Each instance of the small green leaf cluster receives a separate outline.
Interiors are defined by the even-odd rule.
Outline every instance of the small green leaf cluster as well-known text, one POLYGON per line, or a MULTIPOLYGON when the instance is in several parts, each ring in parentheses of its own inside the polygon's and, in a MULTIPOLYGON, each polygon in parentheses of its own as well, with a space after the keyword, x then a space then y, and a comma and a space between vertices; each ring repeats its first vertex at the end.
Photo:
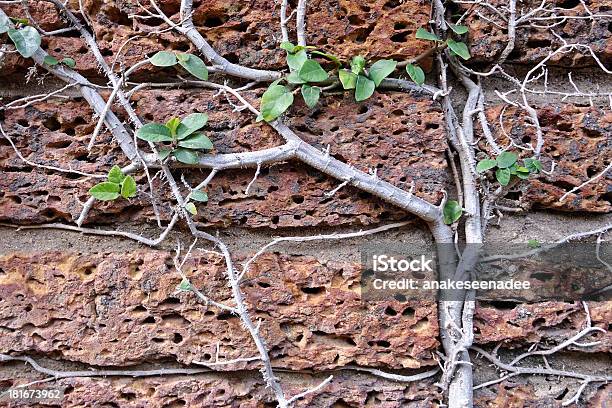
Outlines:
POLYGON ((30 58, 38 49, 41 43, 41 39, 40 35, 36 29, 28 25, 28 19, 23 19, 9 18, 4 15, 0 16, 0 34, 7 33, 14 44, 18 52, 25 58, 30 58), (17 28, 12 28, 13 23, 17 25, 17 28))
MULTIPOLYGON (((289 42, 283 42, 280 47, 287 52, 286 60, 291 72, 284 79, 289 85, 300 86, 301 94, 306 104, 309 108, 313 108, 317 103, 320 97, 321 89, 317 84, 327 80, 330 76, 317 61, 309 57, 307 50, 313 56, 322 57, 340 64, 340 62, 335 56, 319 51, 314 46, 297 46, 289 42)), ((280 84, 281 78, 271 84, 265 92, 262 97, 260 108, 261 113, 257 119, 259 121, 264 120, 268 122, 276 119, 292 105, 294 101, 293 93, 285 86, 280 84)))
POLYGON ((60 60, 50 55, 48 55, 44 57, 44 64, 48 65, 49 66, 64 65, 70 68, 74 68, 76 65, 76 63, 74 59, 69 57, 65 57, 60 60))
POLYGON ((350 70, 340 69, 338 73, 341 84, 345 90, 350 90, 354 89, 354 97, 357 102, 365 100, 372 96, 375 90, 387 76, 389 76, 396 68, 397 62, 393 60, 379 60, 366 69, 366 61, 364 57, 360 56, 356 56, 352 58, 350 65, 350 70))
MULTIPOLYGON (((462 59, 467 60, 471 57, 467 45, 462 42, 456 41, 450 37, 446 41, 442 41, 439 37, 423 28, 419 28, 416 33, 416 38, 435 42, 435 43, 442 42, 450 49, 451 53, 462 58, 462 59)), ((419 85, 423 84, 425 80, 425 75, 423 70, 419 65, 413 64, 406 64, 406 72, 413 81, 419 85)), ((448 24, 452 31, 458 35, 462 35, 468 33, 468 27, 461 25, 457 25, 448 23, 448 24)))
POLYGON ((155 123, 150 123, 146 124, 136 131, 136 135, 139 139, 156 143, 164 143, 159 151, 159 157, 162 161, 171 155, 180 162, 187 164, 197 164, 199 160, 198 151, 212 149, 213 145, 209 138, 200 131, 206 124, 208 119, 207 115, 202 113, 192 113, 181 120, 175 117, 169 120, 165 124, 155 123))
POLYGON ((463 210, 457 201, 453 200, 448 200, 445 204, 443 208, 443 219, 445 224, 450 225, 458 221, 462 214, 463 210))
POLYGON ((191 200, 198 202, 208 202, 208 193, 197 190, 192 190, 190 194, 187 196, 186 201, 184 207, 187 211, 193 215, 197 215, 197 210, 195 205, 191 200))
POLYGON ((192 75, 201 80, 206 81, 208 78, 208 70, 203 60, 195 55, 186 53, 179 53, 164 51, 160 51, 149 58, 149 61, 152 65, 160 67, 166 67, 175 66, 177 63, 192 75))
POLYGON ((495 169, 495 176, 498 182, 503 186, 507 186, 513 177, 516 177, 520 179, 527 179, 531 173, 539 173, 542 169, 542 165, 540 161, 534 158, 530 158, 524 159, 522 166, 518 162, 518 158, 516 154, 511 152, 502 152, 494 159, 486 158, 478 162, 476 167, 477 173, 482 173, 489 170, 495 169))
POLYGON ((97 184, 90 189, 89 192, 93 197, 99 200, 106 201, 115 200, 120 196, 126 199, 136 196, 137 189, 135 181, 132 176, 125 176, 117 165, 112 167, 107 176, 107 181, 97 184))
MULTIPOLYGON (((450 50, 452 54, 458 56, 463 59, 466 60, 470 59, 471 55, 466 44, 460 41, 456 41, 451 38, 447 38, 445 42, 435 34, 430 32, 423 28, 419 28, 416 33, 416 38, 430 41, 439 42, 443 42, 450 50)), ((449 28, 457 34, 460 35, 464 34, 468 32, 468 27, 460 25, 449 24, 449 28)))

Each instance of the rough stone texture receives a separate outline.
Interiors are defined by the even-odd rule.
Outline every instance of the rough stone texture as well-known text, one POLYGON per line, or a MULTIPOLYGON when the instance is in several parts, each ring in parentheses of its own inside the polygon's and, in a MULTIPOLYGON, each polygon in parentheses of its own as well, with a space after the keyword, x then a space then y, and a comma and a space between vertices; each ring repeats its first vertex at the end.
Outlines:
MULTIPOLYGON (((603 213, 612 211, 612 174, 608 173, 569 196, 562 203, 558 200, 566 193, 604 170, 612 157, 612 114, 607 110, 590 107, 580 107, 572 105, 551 105, 538 108, 538 118, 542 129, 544 140, 542 159, 544 170, 549 171, 554 160, 556 167, 552 174, 541 173, 527 183, 518 184, 518 193, 511 193, 507 198, 520 199, 520 206, 526 209, 535 208, 546 208, 565 211, 583 211, 603 213)), ((518 146, 535 145, 536 137, 534 128, 530 126, 525 112, 510 107, 505 109, 502 117, 505 132, 518 146)), ((500 105, 489 108, 487 113, 494 135, 501 146, 507 146, 510 142, 501 129, 499 118, 504 107, 500 105)), ((520 154, 524 158, 533 156, 528 150, 520 154)), ((488 149, 483 140, 479 146, 484 150, 488 149)))
MULTIPOLYGON (((518 304, 503 302, 493 302, 489 304, 482 302, 476 310, 474 321, 476 342, 480 344, 490 344, 495 345, 502 341, 505 347, 525 347, 526 343, 531 344, 540 342, 544 344, 557 344, 574 335, 586 327, 586 315, 580 302, 569 303, 561 302, 547 302, 532 304, 518 304)), ((612 321, 612 305, 608 302, 589 302, 588 306, 591 314, 592 325, 607 330, 609 322, 612 321)), ((578 350, 584 352, 610 352, 612 348, 612 336, 608 333, 597 332, 588 336, 589 341, 601 341, 601 343, 589 348, 579 348, 571 346, 568 350, 578 350)))
MULTIPOLYGON (((451 187, 444 156, 446 145, 441 113, 433 102, 401 93, 380 94, 359 105, 335 97, 323 98, 321 107, 309 113, 301 103, 292 110, 291 126, 308 142, 323 150, 329 145, 334 156, 364 171, 375 168, 382 179, 407 190, 415 181, 415 194, 432 202, 438 202, 442 196, 441 190, 451 187)), ((254 173, 254 169, 222 172, 209 185, 210 202, 200 206, 198 220, 205 225, 227 226, 231 225, 285 227, 366 224, 405 217, 405 213, 353 188, 346 188, 330 198, 323 194, 337 187, 338 182, 304 165, 289 163, 265 168, 247 196, 244 192, 254 173)), ((11 136, 22 154, 34 162, 103 175, 114 164, 127 164, 107 132, 101 135, 90 155, 85 148, 96 123, 84 101, 60 101, 39 103, 23 109, 7 111, 4 128, 11 136)), ((88 196, 87 190, 97 181, 83 177, 64 176, 29 167, 18 158, 6 139, 0 140, 0 166, 5 172, 0 184, 0 219, 16 223, 70 221, 78 215, 88 196)), ((173 116, 199 111, 209 114, 208 134, 216 147, 212 154, 256 150, 282 144, 282 139, 267 125, 254 123, 247 113, 235 113, 224 97, 214 97, 213 91, 144 91, 134 96, 137 111, 147 121, 165 121, 173 116)), ((145 194, 130 201, 120 200, 109 203, 97 203, 87 222, 114 222, 118 220, 149 219, 154 216, 145 194)), ((185 172, 187 180, 195 186, 207 173, 195 170, 185 172)), ((162 215, 166 220, 170 215, 170 206, 162 205, 162 215)), ((147 190, 146 180, 142 174, 137 178, 142 189, 147 190)), ((253 101, 260 94, 252 92, 244 94, 253 101)))
MULTIPOLYGON (((161 251, 138 251, 125 254, 109 252, 86 255, 53 252, 34 255, 8 255, 0 258, 0 352, 33 352, 57 355, 65 359, 99 365, 130 365, 144 361, 171 358, 183 363, 214 360, 217 343, 221 345, 221 358, 231 359, 256 355, 256 351, 238 318, 215 308, 208 309, 196 303, 192 294, 175 292, 181 277, 167 265, 173 265, 169 254, 161 251)), ((276 366, 296 369, 313 368, 319 370, 352 364, 398 368, 414 368, 435 364, 430 355, 437 344, 436 303, 389 300, 384 302, 363 302, 359 295, 359 265, 335 262, 321 263, 313 258, 267 255, 259 259, 246 277, 242 286, 254 319, 263 319, 262 332, 276 366)), ((219 258, 204 255, 196 257, 183 268, 203 292, 217 301, 229 302, 230 294, 223 275, 224 267, 219 258)))
MULTIPOLYGON (((414 38, 415 29, 426 24, 429 18, 429 5, 419 0, 400 1, 390 0, 379 0, 363 4, 342 0, 327 1, 316 0, 308 3, 308 43, 322 48, 347 60, 357 53, 373 59, 386 58, 406 59, 417 56, 431 46, 428 42, 414 38)), ((284 52, 277 47, 280 42, 279 3, 272 0, 240 1, 230 2, 219 0, 194 2, 194 22, 201 33, 221 55, 233 62, 256 68, 267 69, 280 69, 285 67, 284 52)), ((164 27, 159 20, 136 20, 127 18, 132 14, 144 14, 134 0, 103 1, 89 0, 83 3, 94 23, 94 29, 101 51, 109 63, 120 54, 122 44, 130 37, 137 34, 146 34, 164 27)), ((193 47, 188 40, 173 33, 164 33, 158 36, 134 39, 123 51, 123 60, 127 67, 141 60, 143 55, 164 49, 193 52, 193 47)), ((83 40, 69 36, 56 36, 45 41, 44 47, 54 55, 71 56, 77 61, 77 68, 82 74, 99 76, 96 65, 83 40)), ((48 4, 30 1, 31 13, 44 29, 50 30, 65 26, 52 6, 48 4)), ((16 56, 11 56, 5 64, 6 75, 20 71, 29 63, 16 56)), ((180 0, 158 1, 163 10, 171 16, 178 12, 180 0)), ((2 6, 10 16, 24 15, 19 6, 2 6)), ((140 74, 160 71, 152 67, 146 67, 140 74)), ((289 14, 295 7, 295 2, 290 2, 289 14)), ((289 29, 294 34, 292 22, 289 29)), ((78 9, 78 2, 72 8, 78 9)), ((165 72, 171 73, 172 68, 165 72)))
MULTIPOLYGON (((465 23, 470 29, 468 40, 473 63, 490 63, 496 60, 508 43, 507 24, 495 13, 482 5, 478 10, 481 16, 473 13, 466 18, 465 23), (492 24, 491 20, 500 25, 492 24)), ((568 43, 578 43, 590 46, 605 65, 612 60, 612 33, 608 21, 604 18, 598 18, 595 22, 585 19, 570 19, 564 22, 558 20, 553 30, 568 43)), ((548 28, 524 27, 517 28, 515 48, 508 58, 509 62, 528 64, 537 63, 564 44, 548 28)), ((568 67, 577 67, 596 66, 596 62, 586 50, 580 50, 580 52, 562 53, 553 56, 549 61, 549 65, 556 65, 568 67)), ((586 17, 588 14, 580 2, 571 0, 554 0, 545 2, 547 7, 558 7, 557 15, 586 17)), ((610 12, 612 5, 611 0, 588 0, 584 2, 593 14, 600 15, 610 12)), ((540 6, 542 2, 538 0, 517 3, 517 18, 540 6)), ((508 3, 503 0, 495 0, 488 2, 503 11, 508 3)), ((472 5, 464 5, 462 10, 467 10, 472 5)), ((545 26, 548 22, 542 21, 540 25, 545 26)))
MULTIPOLYGON (((127 378, 106 378, 102 379, 80 378, 58 380, 54 385, 66 389, 66 396, 61 406, 108 406, 133 407, 238 407, 256 408, 277 406, 270 394, 263 384, 259 373, 255 371, 232 374, 204 374, 193 376, 154 377, 133 379, 127 378)), ((423 408, 430 407, 439 395, 436 391, 431 379, 409 384, 404 384, 379 378, 347 372, 335 371, 333 382, 317 393, 308 395, 295 403, 295 407, 313 407, 317 408, 338 407, 378 407, 391 408, 400 407, 423 408)), ((314 376, 303 373, 300 377, 280 373, 285 392, 291 396, 302 392, 305 388, 314 386, 324 379, 325 375, 314 376)), ((22 378, 8 378, 0 370, 0 384, 7 386, 25 382, 38 377, 31 374, 22 378)), ((19 407, 9 403, 9 407, 19 407)))

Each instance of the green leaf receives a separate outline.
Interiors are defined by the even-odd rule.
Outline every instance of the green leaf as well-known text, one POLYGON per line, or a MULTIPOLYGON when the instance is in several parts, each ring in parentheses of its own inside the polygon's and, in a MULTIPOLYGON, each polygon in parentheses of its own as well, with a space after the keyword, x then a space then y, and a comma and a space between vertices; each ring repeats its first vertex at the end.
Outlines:
POLYGON ((198 130, 204 127, 208 120, 208 116, 203 113, 193 113, 183 118, 180 124, 177 129, 177 136, 179 140, 181 140, 198 130))
POLYGON ((191 54, 179 53, 175 55, 177 56, 176 57, 179 62, 187 62, 189 59, 191 54))
POLYGON ((293 95, 285 86, 279 85, 271 85, 264 93, 262 97, 260 107, 262 118, 268 122, 277 118, 291 106, 294 100, 293 95))
POLYGON ((184 208, 190 213, 193 215, 197 215, 197 210, 194 204, 195 203, 189 202, 187 203, 186 203, 184 208))
POLYGON ((489 170, 497 166, 497 164, 496 160, 490 159, 485 159, 477 163, 476 169, 478 173, 481 173, 485 171, 489 170))
POLYGON ((209 150, 213 148, 213 145, 209 138, 202 133, 196 133, 178 142, 178 146, 191 149, 204 149, 209 150))
POLYGON ((354 56, 352 59, 350 66, 351 66, 351 71, 356 75, 360 74, 365 66, 366 62, 364 57, 360 56, 354 56))
POLYGON ((315 50, 311 51, 311 55, 316 55, 327 59, 330 60, 335 63, 339 66, 343 64, 341 63, 340 59, 337 56, 327 53, 315 50))
POLYGON ((287 41, 280 43, 280 48, 290 53, 294 53, 295 45, 292 43, 288 41, 287 41))
POLYGON ((203 202, 207 202, 208 200, 208 194, 199 190, 193 190, 190 195, 191 199, 195 200, 193 201, 203 202))
POLYGON ((339 70, 338 75, 339 73, 339 78, 342 85, 345 90, 352 89, 354 89, 356 86, 357 75, 354 73, 349 71, 343 70, 339 70))
POLYGON ((136 136, 141 139, 146 141, 155 142, 169 141, 173 141, 170 129, 164 125, 156 123, 149 123, 146 124, 136 131, 136 136))
POLYGON ((110 183, 121 184, 125 177, 121 170, 119 166, 115 165, 114 165, 109 172, 107 178, 110 183))
POLYGON ((304 63, 299 71, 300 78, 308 82, 320 82, 328 79, 328 74, 321 66, 317 61, 310 59, 304 63))
POLYGON ((189 280, 185 278, 183 278, 181 282, 177 287, 178 290, 181 291, 191 291, 191 284, 189 280))
POLYGON ((458 202, 453 200, 450 200, 445 203, 443 210, 443 218, 445 224, 450 225, 456 222, 461 216, 463 211, 461 207, 458 202))
POLYGON ((204 81, 208 80, 208 71, 203 61, 198 57, 194 55, 190 54, 178 54, 181 55, 186 55, 187 59, 186 60, 182 57, 178 59, 179 64, 184 68, 191 74, 197 78, 204 81))
POLYGON ((425 80, 425 76, 424 72, 420 66, 411 64, 409 64, 405 67, 407 72, 410 77, 416 84, 421 85, 423 84, 425 80))
POLYGON ((498 168, 496 171, 495 175, 497 180, 502 186, 506 186, 509 184, 511 177, 511 171, 507 168, 498 168))
POLYGON ((110 182, 102 182, 92 187, 89 192, 93 197, 99 200, 104 201, 114 200, 119 197, 120 188, 119 184, 114 183, 110 182))
POLYGON ((169 156, 172 151, 172 149, 159 149, 158 154, 159 161, 160 160, 164 160, 169 156))
POLYGON ((177 129, 181 123, 180 119, 175 117, 167 121, 165 125, 170 131, 172 136, 175 137, 177 129))
POLYGON ((541 247, 541 246, 540 242, 536 239, 529 239, 527 243, 527 244, 530 248, 535 249, 541 247))
POLYGON ((166 67, 175 65, 177 63, 177 59, 175 54, 171 52, 165 51, 159 51, 151 57, 150 56, 149 61, 152 65, 160 67, 166 67))
POLYGON ((535 173, 539 173, 542 169, 542 163, 538 160, 533 158, 529 158, 524 160, 524 164, 525 166, 530 172, 535 173))
POLYGON ((18 30, 16 29, 9 29, 8 34, 15 46, 17 50, 23 57, 28 58, 32 56, 36 52, 40 46, 41 42, 41 38, 37 30, 30 26, 28 26, 18 30))
POLYGON ((299 73, 300 72, 294 71, 293 71, 289 73, 286 78, 287 82, 293 84, 305 84, 303 83, 307 82, 300 78, 299 73))
POLYGON ((76 66, 76 62, 73 58, 65 57, 60 62, 64 65, 70 68, 74 68, 76 66))
POLYGON ((302 85, 301 89, 301 93, 305 102, 308 107, 312 109, 317 103, 319 99, 321 91, 319 87, 315 87, 307 85, 302 85))
POLYGON ((132 197, 136 195, 137 189, 135 181, 133 177, 128 175, 129 176, 126 176, 121 185, 121 196, 127 199, 132 197))
POLYGON ((369 68, 368 73, 369 78, 374 81, 376 87, 378 87, 383 80, 395 70, 397 62, 393 60, 380 60, 376 62, 369 68))
POLYGON ((460 57, 465 60, 467 60, 471 57, 467 46, 465 43, 461 42, 457 42, 451 39, 447 39, 446 43, 452 52, 456 55, 460 57))
POLYGON ((368 99, 374 92, 375 88, 375 83, 371 80, 362 75, 358 75, 356 82, 355 93, 355 100, 358 102, 368 99))
POLYGON ((308 59, 306 51, 302 50, 293 54, 287 54, 286 60, 289 67, 291 71, 299 71, 303 65, 308 59))
POLYGON ((9 17, 9 18, 13 23, 17 24, 28 25, 29 23, 29 19, 25 18, 21 18, 9 17))
POLYGON ((441 41, 439 37, 434 34, 423 28, 418 28, 415 35, 417 39, 420 39, 432 41, 441 41))
POLYGON ((448 24, 452 31, 453 31, 457 34, 461 35, 467 33, 468 31, 468 27, 463 25, 448 24))
POLYGON ((7 32, 10 28, 11 26, 11 22, 7 15, 3 13, 1 13, 0 16, 0 34, 3 33, 7 32))
POLYGON ((496 160, 497 166, 501 169, 509 168, 510 167, 517 162, 517 155, 511 152, 502 152, 497 156, 496 160))
POLYGON ((46 56, 45 56, 43 61, 45 65, 54 66, 58 64, 59 64, 59 62, 55 57, 48 55, 46 56))
POLYGON ((186 148, 178 148, 173 151, 173 155, 179 162, 187 164, 197 164, 199 160, 198 154, 194 151, 186 148))

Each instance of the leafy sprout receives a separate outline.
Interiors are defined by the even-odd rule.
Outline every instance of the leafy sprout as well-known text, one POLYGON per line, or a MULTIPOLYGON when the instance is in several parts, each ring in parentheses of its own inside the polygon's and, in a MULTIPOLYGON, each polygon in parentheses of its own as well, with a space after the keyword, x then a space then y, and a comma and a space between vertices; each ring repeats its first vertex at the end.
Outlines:
POLYGON ((299 86, 303 100, 309 108, 314 108, 318 102, 321 92, 319 84, 329 79, 329 74, 318 61, 310 57, 314 56, 324 58, 340 65, 339 59, 331 54, 316 50, 316 47, 295 45, 290 42, 283 42, 279 47, 287 52, 286 61, 290 71, 284 79, 289 87, 280 84, 280 80, 273 82, 263 94, 260 106, 261 113, 257 120, 273 121, 285 112, 294 103, 294 95, 290 88, 299 86))
POLYGON ((149 61, 152 65, 160 67, 167 67, 179 65, 192 75, 201 80, 206 81, 208 78, 208 70, 202 59, 195 55, 186 53, 178 53, 166 51, 160 51, 149 58, 149 61))
POLYGON ((164 160, 170 155, 180 162, 187 164, 197 164, 199 160, 198 152, 202 150, 209 150, 213 148, 213 144, 207 136, 200 131, 206 124, 208 119, 207 115, 202 113, 193 113, 182 119, 176 118, 169 119, 165 124, 155 123, 148 123, 141 127, 135 134, 139 139, 155 143, 163 143, 160 147, 159 154, 160 159, 164 160))
POLYGON ((383 80, 393 72, 397 66, 397 62, 393 60, 379 60, 366 69, 366 62, 364 57, 360 56, 354 56, 350 64, 350 71, 342 69, 338 73, 341 84, 345 90, 355 90, 355 100, 358 102, 365 100, 372 96, 375 89, 381 84, 383 80))
POLYGON ((445 224, 450 225, 458 221, 462 214, 463 210, 457 201, 453 200, 448 200, 445 204, 443 208, 443 219, 445 224))
POLYGON ((527 179, 530 174, 539 173, 542 169, 542 165, 540 161, 534 158, 530 158, 523 160, 523 165, 518 164, 518 157, 515 153, 509 152, 502 152, 494 159, 489 158, 487 157, 477 163, 476 169, 478 173, 483 173, 490 170, 495 170, 495 179, 503 186, 507 186, 514 176, 519 179, 527 179))
POLYGON ((111 201, 116 199, 121 196, 126 199, 128 199, 135 196, 137 191, 136 183, 132 176, 124 175, 119 167, 116 165, 112 167, 107 176, 107 181, 99 183, 92 187, 88 192, 95 198, 102 201, 111 201))

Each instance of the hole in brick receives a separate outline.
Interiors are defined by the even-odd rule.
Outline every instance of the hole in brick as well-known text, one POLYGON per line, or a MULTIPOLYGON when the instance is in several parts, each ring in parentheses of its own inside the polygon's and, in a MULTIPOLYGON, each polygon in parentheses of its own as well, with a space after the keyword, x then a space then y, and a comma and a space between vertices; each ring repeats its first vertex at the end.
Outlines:
POLYGON ((183 341, 183 337, 178 333, 174 333, 173 339, 173 343, 178 344, 182 342, 183 341))
POLYGON ((527 143, 526 144, 531 142, 531 137, 528 135, 524 135, 526 136, 523 136, 521 140, 522 140, 523 143, 527 143))
MULTIPOLYGON (((413 317, 415 314, 415 310, 409 306, 402 311, 402 316, 409 317, 413 317)), ((405 301, 405 296, 404 299, 405 301)))
POLYGON ((298 204, 302 204, 304 201, 304 197, 301 195, 293 195, 291 198, 294 203, 298 204))
POLYGON ((232 319, 237 317, 233 315, 230 313, 222 313, 217 316, 217 320, 219 320, 223 321, 232 319))
POLYGON ((392 36, 390 38, 392 42, 402 43, 407 41, 408 36, 410 33, 410 31, 406 31, 404 32, 403 32, 395 34, 392 36))
POLYGON ((543 48, 550 47, 552 42, 548 39, 531 39, 527 41, 527 46, 531 48, 537 49, 538 48, 543 48))
POLYGON ((398 314, 396 310, 395 310, 389 306, 388 305, 384 311, 385 314, 391 316, 396 316, 398 314))
POLYGON ((276 224, 275 225, 279 223, 279 216, 273 216, 271 219, 272 224, 276 224))
POLYGON ((406 28, 407 27, 407 23, 403 22, 396 22, 394 25, 394 29, 397 30, 402 30, 406 28))
POLYGON ((390 347, 390 342, 384 340, 380 340, 376 342, 376 345, 386 348, 390 347))
POLYGON ((425 127, 425 129, 437 129, 439 128, 439 124, 435 123, 427 123, 425 127))
POLYGON ((209 16, 211 17, 207 17, 203 24, 205 27, 209 27, 209 28, 221 26, 224 22, 222 18, 218 16, 209 16))
POLYGON ((261 287, 262 288, 267 288, 271 286, 271 285, 265 282, 259 282, 261 281, 257 282, 257 285, 261 287))
POLYGON ((571 9, 577 7, 580 3, 580 1, 578 0, 562 0, 557 2, 557 7, 563 8, 566 9, 571 9))
POLYGON ((280 187, 272 185, 274 186, 272 186, 268 187, 267 192, 270 193, 275 192, 273 191, 278 191, 280 187))
POLYGON ((64 395, 67 395, 73 392, 74 391, 74 387, 72 386, 67 386, 64 390, 64 395))
POLYGON ((554 276, 554 274, 550 273, 538 272, 530 275, 531 278, 544 282, 552 280, 554 276))
POLYGON ((61 149, 69 147, 71 145, 72 141, 68 140, 61 140, 59 141, 51 142, 46 145, 46 147, 54 149, 61 149))
POLYGON ((20 126, 27 127, 29 126, 29 124, 27 120, 23 119, 19 119, 17 122, 20 126))
POLYGON ((322 293, 325 289, 324 287, 303 287, 299 289, 304 293, 309 294, 318 294, 322 293))
POLYGON ((157 338, 152 338, 152 341, 155 343, 159 343, 157 344, 165 342, 165 340, 161 338, 159 338, 155 337, 157 338))
POLYGON ((512 310, 516 307, 516 303, 508 301, 492 301, 487 303, 491 306, 499 310, 512 310))
POLYGON ((143 320, 143 324, 154 324, 155 322, 155 318, 152 316, 148 316, 147 318, 143 320))
POLYGON ((59 130, 61 126, 58 120, 54 117, 51 117, 46 119, 43 123, 44 126, 48 129, 52 131, 54 131, 59 130))
POLYGON ((364 23, 364 20, 358 16, 356 15, 352 15, 348 17, 350 24, 355 25, 360 25, 364 23))
POLYGON ((546 322, 547 321, 543 318, 536 318, 532 323, 533 327, 537 327, 540 326, 546 322))
POLYGON ((391 1, 387 1, 383 6, 383 10, 389 10, 397 7, 401 4, 401 0, 389 0, 391 1))

